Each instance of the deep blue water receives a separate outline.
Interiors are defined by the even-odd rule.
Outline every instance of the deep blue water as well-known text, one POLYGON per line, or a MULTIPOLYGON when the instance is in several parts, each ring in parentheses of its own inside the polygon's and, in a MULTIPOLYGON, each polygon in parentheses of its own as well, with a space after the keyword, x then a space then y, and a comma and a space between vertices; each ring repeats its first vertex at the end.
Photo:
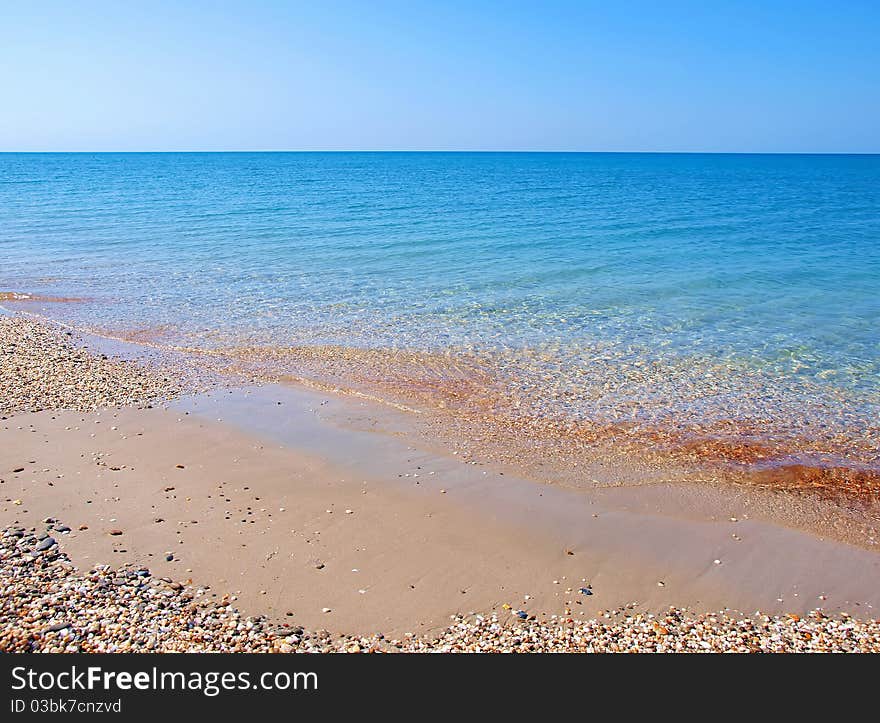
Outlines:
POLYGON ((90 303, 57 307, 58 316, 106 328, 173 326, 176 335, 208 345, 233 338, 280 344, 331 342, 356 346, 387 345, 417 348, 545 348, 561 354, 597 346, 679 360, 715 358, 819 384, 874 394, 880 385, 880 156, 474 153, 223 153, 215 154, 0 154, 0 289, 88 297, 90 303))

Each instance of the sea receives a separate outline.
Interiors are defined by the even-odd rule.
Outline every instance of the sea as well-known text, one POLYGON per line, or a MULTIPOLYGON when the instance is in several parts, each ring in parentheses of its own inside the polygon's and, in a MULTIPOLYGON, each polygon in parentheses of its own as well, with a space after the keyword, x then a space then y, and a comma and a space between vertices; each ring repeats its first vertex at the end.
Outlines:
POLYGON ((466 405, 468 395, 498 410, 564 423, 676 429, 728 439, 771 440, 777 454, 812 455, 827 462, 880 467, 880 155, 602 154, 598 153, 244 152, 240 153, 0 153, 0 290, 5 308, 39 314, 82 329, 174 347, 250 356, 303 376, 329 376, 386 394, 416 390, 426 405, 433 393, 466 405))

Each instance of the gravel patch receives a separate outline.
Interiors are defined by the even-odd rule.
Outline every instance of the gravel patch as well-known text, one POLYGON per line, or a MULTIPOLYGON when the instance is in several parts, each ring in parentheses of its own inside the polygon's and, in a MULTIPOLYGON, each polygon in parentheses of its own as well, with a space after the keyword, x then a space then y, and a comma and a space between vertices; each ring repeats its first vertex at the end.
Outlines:
POLYGON ((0 541, 0 652, 190 652, 268 652, 282 645, 265 619, 243 617, 226 599, 216 602, 210 601, 208 591, 154 577, 149 570, 133 566, 120 567, 98 566, 86 571, 78 571, 56 544, 41 551, 37 531, 7 526, 0 541))
POLYGON ((496 616, 462 619, 434 641, 416 644, 415 649, 436 652, 571 652, 604 653, 671 652, 690 653, 727 652, 746 653, 750 652, 781 653, 808 652, 880 652, 880 621, 856 621, 846 615, 830 617, 817 610, 804 617, 796 615, 777 617, 759 614, 748 617, 737 617, 722 613, 696 615, 686 610, 673 608, 662 615, 643 614, 626 615, 620 610, 609 616, 617 621, 595 620, 574 623, 562 622, 554 624, 540 623, 512 627, 502 624, 496 616))
POLYGON ((173 379, 173 375, 126 360, 113 359, 76 346, 71 333, 54 326, 24 318, 0 316, 0 414, 7 415, 15 413, 59 409, 90 411, 103 407, 144 406, 175 397, 182 392, 181 384, 173 379))
MULTIPOLYGON (((430 639, 407 636, 402 640, 388 640, 381 636, 335 636, 326 631, 309 631, 289 623, 275 623, 263 617, 243 617, 228 596, 213 601, 208 590, 155 577, 145 568, 99 566, 79 572, 57 544, 40 549, 40 530, 9 526, 0 536, 0 652, 551 652, 880 652, 880 621, 857 621, 845 615, 830 617, 816 610, 809 615, 735 617, 724 613, 696 615, 676 608, 658 616, 617 611, 584 623, 564 619, 506 622, 493 615, 459 618, 446 630, 430 639)), ((57 520, 46 519, 47 533, 59 527, 57 520)))

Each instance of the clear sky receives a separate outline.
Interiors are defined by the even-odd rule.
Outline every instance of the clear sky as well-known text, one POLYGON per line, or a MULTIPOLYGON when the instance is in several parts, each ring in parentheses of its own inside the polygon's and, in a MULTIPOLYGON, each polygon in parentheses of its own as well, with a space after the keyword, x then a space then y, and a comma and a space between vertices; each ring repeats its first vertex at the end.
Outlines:
POLYGON ((0 150, 499 149, 520 150, 829 152, 880 152, 880 0, 692 2, 650 0, 440 1, 241 1, 55 2, 0 0, 0 150))

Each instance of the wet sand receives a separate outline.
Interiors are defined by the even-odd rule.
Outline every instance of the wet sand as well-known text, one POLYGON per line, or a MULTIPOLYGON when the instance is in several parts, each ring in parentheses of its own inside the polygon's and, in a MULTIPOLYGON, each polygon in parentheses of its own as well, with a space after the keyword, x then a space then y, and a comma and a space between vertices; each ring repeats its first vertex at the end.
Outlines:
POLYGON ((641 487, 574 491, 547 486, 413 446, 397 432, 384 410, 303 390, 267 387, 219 392, 180 400, 171 408, 19 414, 2 421, 2 522, 32 527, 49 515, 72 527, 63 544, 77 565, 134 563, 149 566, 156 574, 209 587, 214 595, 234 594, 242 611, 348 633, 425 633, 446 626, 452 614, 525 611, 538 616, 569 615, 577 619, 624 606, 639 611, 659 611, 673 604, 702 612, 727 608, 743 612, 802 613, 817 608, 871 617, 880 606, 880 557, 877 553, 769 522, 752 513, 742 498, 726 498, 697 487, 652 488, 647 500, 641 487), (589 583, 592 595, 577 592, 589 583))

